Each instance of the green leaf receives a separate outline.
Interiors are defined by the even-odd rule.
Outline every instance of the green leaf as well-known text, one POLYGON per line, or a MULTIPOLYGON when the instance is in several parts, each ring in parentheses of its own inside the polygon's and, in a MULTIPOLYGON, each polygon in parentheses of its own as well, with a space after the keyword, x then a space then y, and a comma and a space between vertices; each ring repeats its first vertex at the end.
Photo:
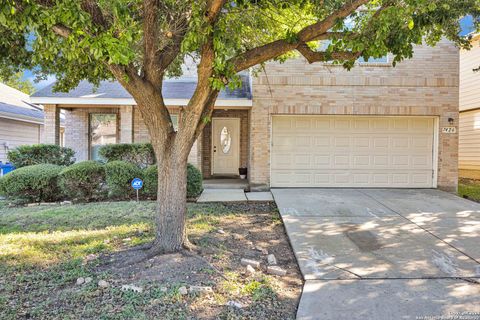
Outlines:
POLYGON ((413 29, 415 25, 413 19, 409 20, 408 24, 408 28, 411 30, 413 29))

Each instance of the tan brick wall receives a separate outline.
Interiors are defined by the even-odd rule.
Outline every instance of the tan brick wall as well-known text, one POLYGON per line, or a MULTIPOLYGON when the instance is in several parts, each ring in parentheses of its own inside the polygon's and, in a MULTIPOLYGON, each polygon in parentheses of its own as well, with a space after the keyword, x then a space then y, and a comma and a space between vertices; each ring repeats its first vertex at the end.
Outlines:
MULTIPOLYGON (((216 117, 221 118, 240 118, 240 166, 244 166, 248 167, 249 161, 249 110, 215 110, 213 114, 212 119, 216 117)), ((212 164, 211 160, 212 156, 212 135, 211 137, 212 126, 211 121, 204 129, 202 135, 202 170, 204 178, 210 178, 212 175, 211 168, 212 170, 212 164)))
MULTIPOLYGON (((458 127, 458 50, 446 41, 442 41, 434 48, 423 46, 416 46, 413 58, 399 63, 396 67, 366 64, 360 65, 349 71, 339 66, 318 63, 310 65, 303 59, 290 60, 284 64, 270 63, 266 65, 266 72, 253 79, 253 107, 251 111, 250 168, 250 182, 254 190, 269 187, 270 173, 270 152, 271 114, 303 114, 320 115, 324 114, 367 115, 433 115, 439 117, 439 127, 448 126, 448 118, 454 118, 454 125, 458 127)), ((438 187, 447 190, 457 190, 457 174, 458 134, 443 134, 439 131, 438 160, 438 187)))
POLYGON ((44 105, 44 130, 43 139, 44 143, 49 144, 53 144, 60 145, 60 108, 55 105, 44 105))
POLYGON ((119 142, 122 143, 133 143, 133 120, 134 122, 133 115, 133 106, 121 106, 119 109, 120 114, 119 125, 119 132, 120 137, 119 142))

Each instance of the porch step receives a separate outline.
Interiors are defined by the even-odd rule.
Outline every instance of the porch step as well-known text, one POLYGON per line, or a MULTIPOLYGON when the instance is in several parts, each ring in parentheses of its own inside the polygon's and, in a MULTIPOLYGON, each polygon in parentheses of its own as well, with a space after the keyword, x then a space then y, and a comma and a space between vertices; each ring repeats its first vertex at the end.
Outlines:
POLYGON ((206 189, 238 189, 247 190, 249 185, 248 180, 244 179, 208 179, 203 181, 203 188, 206 189))

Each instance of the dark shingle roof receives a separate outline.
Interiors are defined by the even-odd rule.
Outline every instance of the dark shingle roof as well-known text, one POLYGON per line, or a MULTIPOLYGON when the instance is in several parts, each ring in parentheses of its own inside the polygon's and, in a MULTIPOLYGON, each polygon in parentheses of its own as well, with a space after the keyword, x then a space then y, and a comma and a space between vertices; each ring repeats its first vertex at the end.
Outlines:
POLYGON ((0 113, 5 114, 9 114, 13 116, 18 116, 22 118, 29 118, 43 121, 44 115, 43 111, 34 109, 30 109, 9 104, 1 102, 0 103, 0 113))
MULTIPOLYGON (((90 83, 82 80, 76 88, 67 92, 53 92, 54 83, 34 93, 31 97, 45 97, 68 98, 109 98, 113 99, 132 98, 130 94, 116 81, 102 81, 97 89, 90 83)), ((177 80, 166 80, 163 84, 163 95, 165 99, 190 99, 196 87, 196 81, 193 79, 179 79, 177 80)), ((233 90, 226 89, 221 91, 218 98, 221 99, 252 99, 250 84, 250 80, 248 75, 241 75, 242 84, 241 88, 233 90)))

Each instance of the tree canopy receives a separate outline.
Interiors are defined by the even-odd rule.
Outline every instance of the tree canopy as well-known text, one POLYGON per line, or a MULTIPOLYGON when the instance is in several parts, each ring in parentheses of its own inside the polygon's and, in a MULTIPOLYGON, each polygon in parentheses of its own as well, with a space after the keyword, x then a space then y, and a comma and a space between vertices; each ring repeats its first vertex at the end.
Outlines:
POLYGON ((356 57, 380 57, 391 51, 396 62, 412 56, 412 45, 423 43, 433 44, 444 36, 465 48, 469 42, 459 36, 459 18, 467 14, 478 16, 480 8, 478 0, 265 0, 205 1, 172 0, 160 1, 119 0, 5 0, 0 5, 0 70, 5 76, 26 68, 35 69, 39 75, 55 74, 59 79, 57 88, 66 90, 76 86, 83 78, 96 84, 101 80, 114 78, 112 66, 130 67, 146 78, 153 77, 151 69, 165 70, 162 76, 178 76, 181 72, 180 66, 186 54, 199 58, 203 44, 211 39, 215 55, 212 84, 220 89, 227 82, 235 86, 235 73, 271 59, 285 59, 297 49, 309 62, 333 60, 351 67, 356 57), (321 52, 316 51, 316 41, 330 39, 328 47, 321 52))
POLYGON ((30 95, 31 94, 35 91, 35 89, 31 81, 27 79, 23 79, 23 73, 21 72, 15 72, 17 73, 10 74, 8 77, 4 78, 0 75, 0 82, 4 83, 6 85, 16 89, 30 95))

